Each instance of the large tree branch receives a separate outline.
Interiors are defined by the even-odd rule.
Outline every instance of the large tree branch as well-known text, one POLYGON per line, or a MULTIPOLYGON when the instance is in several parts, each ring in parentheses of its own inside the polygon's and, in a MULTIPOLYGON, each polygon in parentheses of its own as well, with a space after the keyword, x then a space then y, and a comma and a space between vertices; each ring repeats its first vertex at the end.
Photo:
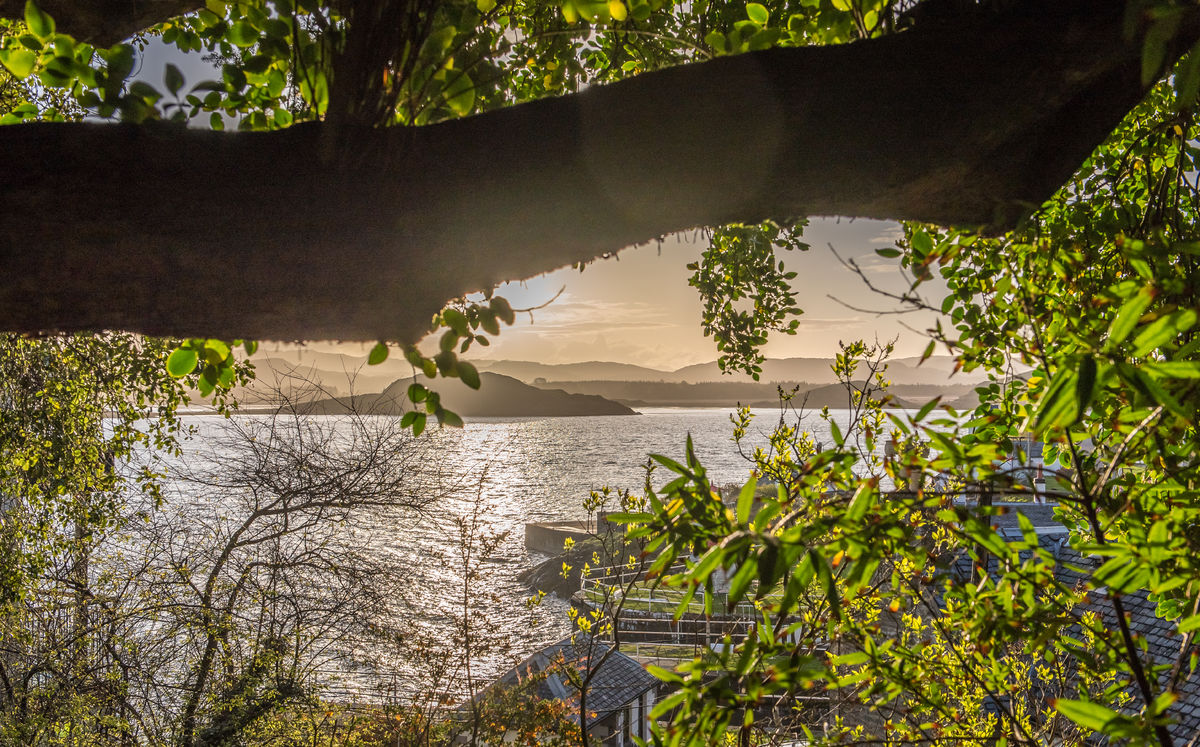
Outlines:
MULTIPOLYGON (((119 328, 149 333, 271 339, 418 339, 445 300, 700 225, 827 214, 1002 226, 1049 196, 1141 97, 1139 45, 1121 35, 1122 2, 1034 3, 1022 14, 917 29, 888 38, 845 46, 765 51, 642 75, 626 82, 423 128, 348 131, 312 124, 270 134, 198 132, 168 126, 26 125, 0 129, 0 270, 0 328, 29 331, 119 328)), ((1190 11, 1176 44, 1195 41, 1200 12, 1190 11)))
MULTIPOLYGON (((93 0, 38 0, 38 6, 55 19, 58 31, 72 35, 77 40, 103 47, 110 46, 159 23, 204 7, 203 0, 93 0)), ((23 19, 26 0, 0 0, 0 17, 18 19, 23 19)))

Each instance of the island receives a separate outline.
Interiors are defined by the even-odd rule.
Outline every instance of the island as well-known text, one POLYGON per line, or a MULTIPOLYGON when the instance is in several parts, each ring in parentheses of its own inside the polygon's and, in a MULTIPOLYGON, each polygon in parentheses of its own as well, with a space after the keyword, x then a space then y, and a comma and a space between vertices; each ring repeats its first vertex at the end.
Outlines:
MULTIPOLYGON (((418 382, 440 393, 442 403, 447 409, 466 417, 593 416, 598 415, 637 415, 636 410, 598 395, 571 393, 558 389, 544 389, 528 385, 512 377, 490 372, 481 372, 481 389, 472 389, 457 379, 428 379, 417 377, 418 382)), ((288 405, 298 413, 312 415, 335 415, 350 412, 379 415, 400 415, 411 407, 405 393, 413 378, 403 378, 392 382, 383 392, 321 399, 288 405)))

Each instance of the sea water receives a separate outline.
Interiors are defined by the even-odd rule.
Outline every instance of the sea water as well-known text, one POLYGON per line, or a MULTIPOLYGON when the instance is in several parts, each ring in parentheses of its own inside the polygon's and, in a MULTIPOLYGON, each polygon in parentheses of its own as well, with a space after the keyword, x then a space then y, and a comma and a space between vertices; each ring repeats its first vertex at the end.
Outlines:
MULTIPOLYGON (((465 575, 457 520, 476 519, 475 535, 500 538, 488 557, 471 560, 479 575, 465 592, 473 608, 472 634, 496 640, 474 663, 473 675, 484 681, 499 674, 516 661, 571 632, 566 601, 549 595, 538 606, 525 604, 533 592, 517 576, 543 558, 524 548, 525 522, 588 519, 584 503, 592 491, 605 488, 643 492, 649 454, 661 454, 684 463, 688 437, 714 486, 740 485, 749 477, 753 448, 764 445, 780 414, 778 410, 758 410, 741 444, 732 441, 732 408, 649 408, 629 416, 470 418, 463 428, 432 429, 422 436, 424 469, 444 476, 437 502, 420 513, 401 514, 369 529, 366 550, 391 559, 403 572, 393 625, 452 640, 461 621, 465 575)), ((393 677, 398 669, 417 677, 415 668, 363 640, 337 668, 353 673, 341 696, 363 694, 363 683, 393 677)), ((223 456, 212 449, 231 424, 221 417, 188 418, 196 432, 184 445, 183 461, 193 465, 220 462, 223 456)), ((818 442, 831 443, 828 423, 812 412, 799 423, 818 442)), ((660 466, 651 477, 659 486, 673 476, 660 466)), ((844 427, 849 412, 833 410, 832 415, 844 427)), ((338 418, 325 418, 324 426, 340 428, 338 418)), ((233 420, 264 419, 271 416, 240 415, 233 420)))

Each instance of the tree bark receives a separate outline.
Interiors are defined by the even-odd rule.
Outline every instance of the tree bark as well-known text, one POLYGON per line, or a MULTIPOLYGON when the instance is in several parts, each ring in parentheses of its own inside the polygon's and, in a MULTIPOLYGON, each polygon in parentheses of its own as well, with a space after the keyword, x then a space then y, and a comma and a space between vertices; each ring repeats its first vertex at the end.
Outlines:
MULTIPOLYGON (((353 130, 311 123, 272 133, 212 133, 165 125, 33 124, 0 129, 0 328, 28 332, 116 328, 152 334, 264 339, 418 340, 443 302, 459 295, 534 275, 691 227, 815 215, 839 215, 1004 227, 1050 196, 1142 96, 1140 42, 1122 36, 1122 2, 1038 2, 1005 16, 975 16, 847 46, 763 51, 645 74, 627 81, 421 128, 353 130)), ((1182 50, 1200 35, 1199 10, 1189 10, 1173 45, 1182 50)))
MULTIPOLYGON (((204 7, 204 0, 138 0, 134 3, 127 0, 38 0, 38 7, 55 19, 57 31, 74 36, 76 40, 102 47, 111 46, 159 23, 204 7)), ((0 0, 0 17, 18 19, 24 18, 25 0, 0 0)))

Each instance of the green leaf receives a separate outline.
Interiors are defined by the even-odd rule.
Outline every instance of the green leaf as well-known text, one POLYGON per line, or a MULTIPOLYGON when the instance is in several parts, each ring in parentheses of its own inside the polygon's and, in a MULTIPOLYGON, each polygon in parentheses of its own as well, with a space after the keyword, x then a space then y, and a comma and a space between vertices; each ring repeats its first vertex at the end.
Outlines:
POLYGON ((1175 37, 1181 16, 1175 9, 1164 6, 1148 30, 1143 40, 1141 75, 1143 87, 1147 87, 1161 74, 1170 42, 1175 37))
POLYGON ((1055 706, 1058 711, 1082 727, 1093 731, 1102 732, 1106 724, 1119 719, 1119 714, 1109 708, 1090 701, 1063 699, 1058 699, 1055 706))
POLYGON ((389 353, 389 349, 386 343, 380 341, 375 344, 368 355, 368 365, 377 365, 383 363, 388 357, 389 353))
POLYGON ((737 506, 736 516, 738 524, 745 525, 749 520, 757 487, 757 476, 752 476, 743 486, 740 491, 737 506))
POLYGON ((244 48, 252 46, 259 41, 259 32, 250 22, 242 20, 230 26, 225 36, 230 42, 239 47, 244 48))
MULTIPOLYGON (((714 545, 708 549, 705 553, 690 570, 689 574, 691 578, 702 582, 720 565, 725 556, 725 552, 723 547, 719 545, 714 545)), ((610 520, 614 520, 610 515, 610 520)))
POLYGON ((470 388, 478 390, 481 385, 479 373, 474 365, 466 361, 458 361, 456 365, 459 378, 470 388))
POLYGON ((54 57, 40 70, 37 77, 44 84, 50 87, 67 88, 71 86, 75 79, 74 63, 64 58, 54 57))
POLYGON ((917 260, 923 260, 933 250, 933 243, 932 239, 927 232, 918 230, 912 234, 910 242, 914 255, 917 260))
POLYGON ((1197 313, 1190 309, 1184 309, 1169 314, 1158 319, 1149 325, 1135 338, 1133 356, 1142 357, 1173 340, 1196 325, 1197 313))
POLYGON ((38 57, 34 52, 26 50, 0 50, 0 63, 11 72, 13 76, 20 80, 26 78, 32 73, 38 57))
POLYGON ((466 315, 455 309, 449 308, 442 311, 442 319, 444 324, 460 336, 467 337, 470 333, 469 325, 466 315))
POLYGON ((882 257, 891 259, 899 257, 902 253, 899 249, 893 248, 879 248, 875 250, 876 254, 882 257))
POLYGON ((271 56, 266 54, 256 54, 245 59, 242 67, 247 73, 261 74, 265 73, 273 61, 271 56))
POLYGON ((444 92, 447 105, 454 113, 460 116, 465 116, 471 112, 474 106, 476 95, 474 83, 468 74, 464 72, 455 72, 452 79, 444 92))
POLYGON ((1109 328, 1105 347, 1105 351, 1111 352, 1126 340, 1136 327, 1140 319, 1152 301, 1155 293, 1153 286, 1148 285, 1140 289, 1138 293, 1124 303, 1109 328))
MULTIPOLYGON (((925 403, 913 418, 914 422, 920 422, 941 402, 942 396, 940 395, 925 403)), ((930 343, 931 348, 933 343, 930 343)))
POLYGON ((1075 383, 1077 417, 1082 417, 1091 403, 1094 393, 1097 369, 1095 358, 1090 355, 1084 355, 1080 361, 1075 383))
POLYGON ((856 522, 862 519, 866 516, 868 509, 873 507, 875 502, 876 492, 865 482, 859 485, 843 517, 849 521, 856 522))
POLYGON ((491 299, 490 307, 496 317, 511 326, 515 320, 515 314, 507 300, 500 296, 496 296, 491 299))
POLYGON ((56 26, 54 20, 37 6, 33 0, 27 0, 24 12, 24 20, 31 33, 44 40, 54 35, 56 26))
POLYGON ((230 347, 222 340, 209 338, 203 341, 204 354, 207 361, 215 365, 219 365, 229 357, 231 352, 230 347))
POLYGON ((746 562, 741 566, 730 580, 728 596, 728 609, 733 610, 738 603, 742 601, 751 583, 755 578, 758 567, 756 563, 746 562))
POLYGON ((1163 406, 1167 410, 1181 419, 1190 422, 1191 416, 1187 410, 1153 378, 1140 368, 1136 368, 1122 362, 1118 362, 1115 367, 1122 379, 1142 392, 1146 397, 1163 406))
POLYGON ((649 457, 653 460, 668 468, 671 471, 681 475, 691 475, 690 471, 682 465, 667 456, 658 454, 650 454, 649 457))
POLYGON ((759 582, 755 598, 760 599, 771 591, 780 576, 779 567, 780 554, 779 542, 777 538, 769 536, 757 559, 758 578, 759 582))
POLYGON ((832 570, 826 558, 818 551, 811 549, 807 551, 824 591, 832 613, 835 618, 841 618, 841 597, 832 574, 832 570))
POLYGON ((1200 42, 1196 42, 1191 48, 1186 56, 1177 69, 1175 80, 1175 86, 1177 93, 1175 105, 1177 111, 1184 111, 1194 105, 1200 92, 1200 42))
POLYGON ((135 54, 132 47, 126 44, 118 44, 101 53, 101 57, 108 63, 108 81, 106 85, 115 86, 117 90, 132 70, 136 60, 135 54))
POLYGON ((217 381, 210 367, 205 369, 197 384, 197 388, 202 397, 207 397, 215 390, 217 381))
POLYGON ((457 357, 451 350, 443 350, 434 357, 434 362, 439 373, 447 377, 452 377, 456 374, 457 366, 457 357))
POLYGON ((648 664, 645 668, 647 672, 662 681, 669 682, 683 682, 682 678, 676 673, 656 665, 648 664))
POLYGON ((479 313, 480 324, 487 333, 494 335, 500 335, 500 330, 499 325, 495 313, 489 308, 482 308, 479 313))
POLYGON ((1179 698, 1179 693, 1171 690, 1166 690, 1158 695, 1152 704, 1151 713, 1156 715, 1163 713, 1173 705, 1179 698))
POLYGON ((1200 379, 1200 361, 1157 361, 1143 364, 1141 368, 1148 373, 1159 378, 1184 379, 1200 379))
POLYGON ((164 79, 164 83, 166 87, 173 95, 177 95, 184 83, 184 78, 178 67, 173 64, 168 64, 165 66, 164 79))
POLYGON ((423 413, 416 413, 412 424, 412 428, 414 437, 419 437, 426 427, 427 419, 427 415, 423 413))
POLYGON ((129 94, 140 99, 153 103, 157 101, 163 97, 154 87, 142 81, 136 81, 129 85, 129 94))
POLYGON ((1042 397, 1033 416, 1033 431, 1040 433, 1048 429, 1074 422, 1078 413, 1075 395, 1076 371, 1064 367, 1059 370, 1052 380, 1049 389, 1042 397))
POLYGON ((186 348, 178 348, 169 355, 166 365, 168 373, 175 378, 181 378, 188 375, 194 371, 199 361, 199 355, 194 349, 186 348))
POLYGON ((423 402, 427 397, 429 393, 428 389, 419 383, 412 383, 407 390, 407 396, 409 400, 415 404, 423 402))
MULTIPOLYGON (((920 362, 923 362, 931 357, 935 351, 936 340, 930 340, 930 341, 924 350, 921 357, 920 362)), ((948 296, 948 298, 952 298, 952 296, 948 296)))
POLYGON ((747 17, 759 26, 766 26, 769 19, 769 13, 765 6, 755 2, 751 2, 746 4, 747 17))

